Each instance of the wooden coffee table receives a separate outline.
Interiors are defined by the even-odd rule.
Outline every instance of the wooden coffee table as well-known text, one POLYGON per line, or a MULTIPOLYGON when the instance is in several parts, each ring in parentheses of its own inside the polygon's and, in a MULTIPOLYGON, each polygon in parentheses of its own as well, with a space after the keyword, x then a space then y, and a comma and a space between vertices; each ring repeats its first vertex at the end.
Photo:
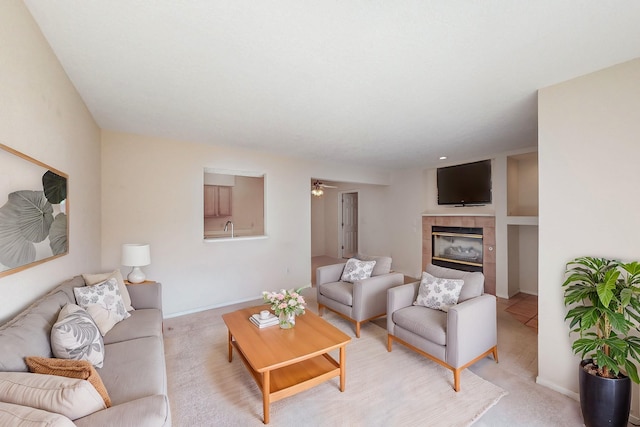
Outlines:
POLYGON ((263 399, 264 425, 269 423, 269 402, 274 402, 313 387, 334 377, 340 376, 340 391, 345 391, 345 374, 346 344, 350 342, 351 338, 315 314, 307 310, 304 315, 296 317, 295 327, 291 329, 281 329, 278 325, 260 329, 249 321, 249 316, 269 308, 265 305, 243 309, 223 315, 223 319, 228 328, 229 362, 232 361, 233 347, 235 346, 242 360, 262 391, 263 399), (339 348, 339 362, 327 353, 339 348))

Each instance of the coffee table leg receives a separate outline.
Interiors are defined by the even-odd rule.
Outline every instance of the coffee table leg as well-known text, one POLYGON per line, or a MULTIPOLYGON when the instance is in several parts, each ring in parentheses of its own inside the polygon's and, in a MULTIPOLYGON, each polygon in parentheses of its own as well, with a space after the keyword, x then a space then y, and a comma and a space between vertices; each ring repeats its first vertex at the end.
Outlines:
POLYGON ((346 370, 345 366, 346 358, 346 346, 341 346, 340 349, 340 356, 339 354, 340 360, 340 390, 342 393, 345 389, 345 376, 346 370))
POLYGON ((230 331, 228 331, 228 356, 229 362, 232 362, 232 335, 230 331))
POLYGON ((263 398, 263 404, 264 424, 268 424, 270 420, 269 421, 270 391, 270 371, 265 371, 263 374, 262 388, 263 398))

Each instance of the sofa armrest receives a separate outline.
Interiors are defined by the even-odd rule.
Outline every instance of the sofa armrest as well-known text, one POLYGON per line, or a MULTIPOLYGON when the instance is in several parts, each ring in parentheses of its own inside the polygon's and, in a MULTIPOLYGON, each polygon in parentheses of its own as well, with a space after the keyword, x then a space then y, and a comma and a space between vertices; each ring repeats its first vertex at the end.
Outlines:
POLYGON ((114 426, 159 427, 167 427, 171 426, 171 419, 169 403, 166 395, 154 395, 148 396, 110 407, 74 421, 77 427, 114 426))
POLYGON ((497 326, 496 297, 489 294, 484 294, 449 308, 447 319, 447 341, 446 362, 454 367, 460 367, 497 345, 497 326))
POLYGON ((344 267, 346 263, 339 263, 341 264, 336 264, 318 267, 316 270, 316 286, 326 283, 330 283, 340 281, 344 267))
POLYGON ((365 320, 386 313, 387 307, 387 290, 403 284, 405 276, 401 273, 390 273, 372 277, 362 280, 355 281, 353 284, 353 311, 354 319, 358 321, 365 320))
POLYGON ((387 327, 388 333, 393 334, 393 325, 392 316, 395 311, 412 305, 416 298, 419 289, 420 281, 410 283, 391 288, 387 292, 387 327))
POLYGON ((160 282, 149 283, 132 285, 126 285, 131 299, 133 308, 138 309, 158 309, 162 311, 162 286, 160 282))

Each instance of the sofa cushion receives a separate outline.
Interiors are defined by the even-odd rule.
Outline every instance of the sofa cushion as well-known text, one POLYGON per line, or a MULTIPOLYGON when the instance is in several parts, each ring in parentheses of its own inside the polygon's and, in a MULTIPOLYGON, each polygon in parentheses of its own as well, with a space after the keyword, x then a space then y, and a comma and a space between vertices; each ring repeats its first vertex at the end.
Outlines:
POLYGON ((423 272, 421 281, 419 288, 417 297, 413 304, 424 306, 429 308, 441 310, 447 312, 449 308, 457 303, 464 281, 459 279, 447 279, 435 277, 426 272, 423 272))
POLYGON ((117 342, 125 341, 138 338, 151 336, 162 337, 162 314, 160 310, 156 309, 140 309, 130 312, 131 316, 124 322, 121 322, 115 325, 103 338, 105 345, 117 342))
POLYGON ((105 403, 106 407, 111 407, 111 402, 108 393, 98 373, 90 362, 83 360, 73 360, 52 358, 32 357, 27 357, 25 360, 31 372, 40 374, 55 375, 86 380, 90 382, 102 397, 105 403))
POLYGON ((102 283, 112 278, 115 278, 118 284, 118 286, 126 311, 130 311, 134 310, 130 296, 128 290, 121 273, 119 269, 112 272, 92 274, 83 274, 82 276, 87 286, 90 286, 102 283))
POLYGON ((67 304, 60 312, 58 319, 51 330, 51 334, 50 345, 54 356, 58 358, 80 360, 87 360, 97 367, 102 367, 104 358, 104 346, 102 337, 98 329, 90 315, 80 307, 74 304, 67 304))
POLYGON ((74 291, 78 305, 87 310, 98 326, 103 336, 117 323, 131 316, 125 309, 124 303, 120 293, 116 278, 111 278, 106 281, 95 285, 75 288, 74 291))
POLYGON ((340 281, 341 282, 335 282, 327 283, 319 285, 319 290, 320 294, 330 299, 338 302, 345 305, 349 306, 353 306, 353 285, 352 283, 340 281))
POLYGON ((146 337, 137 339, 109 344, 105 346, 105 362, 103 368, 97 369, 107 389, 114 406, 147 396, 159 394, 166 394, 166 373, 163 342, 160 337, 146 337))
POLYGON ((458 300, 458 304, 472 298, 482 295, 484 292, 484 275, 480 272, 467 272, 428 264, 425 271, 433 276, 442 278, 455 279, 461 279, 465 281, 458 300))
POLYGON ((372 272, 375 265, 377 261, 362 261, 354 258, 350 258, 346 263, 341 277, 341 281, 350 282, 352 283, 359 280, 363 280, 371 277, 372 272))
POLYGON ((446 335, 447 313, 442 311, 428 308, 421 306, 409 306, 396 311, 392 315, 392 319, 395 324, 432 342, 441 345, 446 345, 446 335))
POLYGON ((51 375, 37 374, 25 372, 0 372, 0 401, 20 405, 28 406, 63 415, 72 420, 76 419, 106 408, 104 401, 97 391, 88 381, 79 379, 51 375))
POLYGON ((26 406, 13 404, 4 402, 0 402, 0 426, 23 427, 75 427, 75 424, 68 418, 60 414, 50 412, 26 406))
POLYGON ((52 326, 57 320, 60 311, 67 303, 75 302, 72 289, 76 286, 84 286, 84 281, 79 276, 61 284, 50 292, 36 301, 10 321, 0 327, 0 371, 20 371, 27 372, 28 368, 24 361, 24 357, 31 356, 52 357, 52 352, 50 342, 50 334, 52 326))
POLYGON ((371 275, 373 277, 381 275, 390 273, 391 270, 392 258, 387 256, 370 256, 358 253, 355 257, 356 258, 363 261, 376 261, 374 268, 371 275))

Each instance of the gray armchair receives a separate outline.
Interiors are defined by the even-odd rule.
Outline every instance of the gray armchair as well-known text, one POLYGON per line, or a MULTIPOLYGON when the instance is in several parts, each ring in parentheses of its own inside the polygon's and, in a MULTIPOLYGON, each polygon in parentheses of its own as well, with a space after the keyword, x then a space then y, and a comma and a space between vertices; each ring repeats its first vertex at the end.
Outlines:
POLYGON ((393 288, 388 291, 387 325, 388 333, 388 351, 392 352, 392 342, 396 341, 426 357, 453 371, 455 392, 460 390, 460 371, 492 353, 497 364, 497 332, 496 299, 494 295, 484 294, 484 274, 477 272, 465 272, 436 266, 429 264, 425 271, 435 277, 450 279, 463 279, 464 283, 457 304, 449 308, 447 312, 416 305, 413 305, 418 293, 420 281, 393 288))
POLYGON ((356 337, 360 338, 360 328, 362 323, 385 315, 387 308, 387 289, 404 283, 404 275, 400 273, 390 273, 391 257, 369 257, 357 254, 356 258, 364 261, 375 260, 376 262, 371 277, 363 280, 358 280, 353 283, 340 281, 345 263, 330 265, 317 268, 316 273, 316 284, 319 316, 322 316, 324 307, 355 323, 355 331, 356 337))

